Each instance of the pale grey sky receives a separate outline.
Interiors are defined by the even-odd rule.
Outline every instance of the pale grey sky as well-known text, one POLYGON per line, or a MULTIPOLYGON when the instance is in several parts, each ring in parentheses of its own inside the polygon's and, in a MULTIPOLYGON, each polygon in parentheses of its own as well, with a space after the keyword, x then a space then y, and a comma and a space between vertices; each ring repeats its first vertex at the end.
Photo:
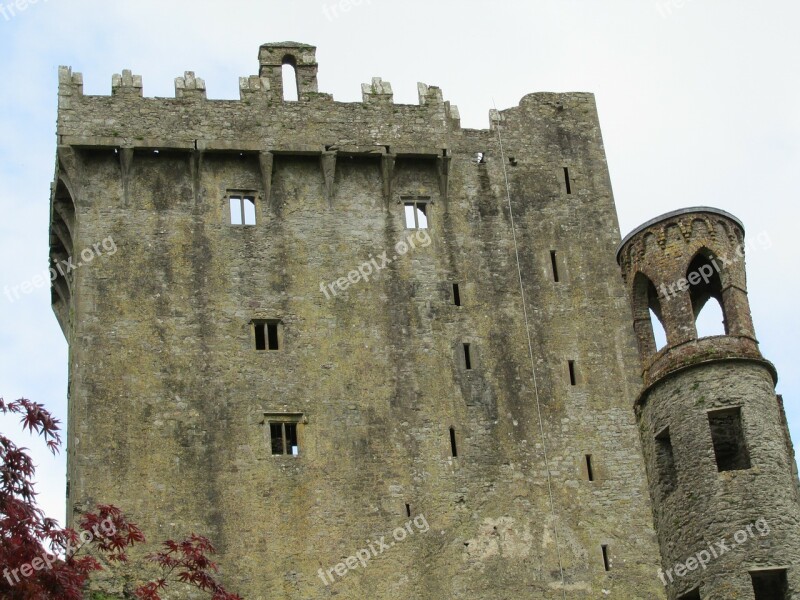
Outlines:
MULTIPOLYGON (((763 354, 777 365, 794 438, 800 440, 799 378, 796 372, 798 327, 794 312, 800 284, 794 277, 800 248, 793 243, 800 181, 799 36, 800 5, 786 1, 694 0, 541 0, 480 2, 473 0, 383 0, 137 1, 41 0, 11 14, 10 0, 0 0, 0 201, 2 205, 0 286, 21 284, 44 270, 47 263, 49 186, 54 171, 57 65, 69 65, 84 74, 86 94, 110 94, 112 75, 127 67, 144 77, 144 95, 173 97, 173 79, 191 69, 206 80, 210 98, 238 98, 238 76, 257 73, 257 47, 264 42, 293 40, 318 46, 320 89, 341 101, 360 101, 360 84, 377 75, 393 84, 396 102, 417 103, 417 81, 440 86, 446 99, 459 106, 464 127, 487 128, 489 109, 514 107, 525 94, 540 91, 590 91, 596 95, 623 235, 646 219, 683 206, 712 205, 732 212, 744 222, 753 245, 748 257, 750 301, 763 354)), ((66 422, 66 345, 49 307, 49 289, 43 287, 13 302, 0 293, 0 393, 7 401, 23 395, 45 404, 66 422)), ((51 515, 64 519, 64 460, 48 458, 39 441, 24 440, 33 450, 39 464, 41 501, 51 515)), ((7 422, 0 420, 3 432, 17 430, 7 422)))

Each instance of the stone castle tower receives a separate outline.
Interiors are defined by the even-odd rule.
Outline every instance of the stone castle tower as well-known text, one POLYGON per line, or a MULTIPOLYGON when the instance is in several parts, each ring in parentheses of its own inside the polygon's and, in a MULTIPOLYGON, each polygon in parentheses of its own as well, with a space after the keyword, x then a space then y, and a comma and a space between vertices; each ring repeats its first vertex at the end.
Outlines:
POLYGON ((759 354, 747 306, 743 262, 720 270, 717 277, 658 303, 657 287, 729 253, 745 234, 738 221, 716 209, 698 209, 664 217, 629 236, 614 260, 620 236, 594 98, 586 93, 530 93, 516 107, 491 113, 489 130, 466 130, 438 87, 419 84, 419 105, 394 105, 391 85, 377 78, 364 85, 362 103, 339 103, 317 89, 315 47, 289 42, 261 46, 259 75, 240 79, 241 100, 207 100, 204 81, 190 72, 177 79, 175 98, 144 98, 141 78, 127 71, 113 77, 111 97, 83 95, 81 74, 60 70, 57 165, 51 205, 51 259, 72 262, 53 284, 53 309, 70 345, 68 497, 69 518, 98 502, 117 504, 142 526, 151 541, 201 532, 216 542, 225 585, 249 599, 562 599, 791 598, 800 593, 797 483, 786 422, 774 391, 775 371, 759 354), (728 336, 696 340, 693 318, 710 296, 724 304, 728 336), (749 526, 751 540, 693 570, 686 559, 749 526), (664 320, 669 346, 656 354, 649 310, 664 320), (297 101, 284 95, 284 70, 294 70, 297 101))
POLYGON ((778 599, 800 597, 800 508, 794 456, 781 400, 774 391, 778 373, 759 351, 748 304, 744 260, 744 227, 735 217, 723 211, 706 207, 675 211, 644 224, 625 238, 618 255, 631 300, 644 384, 635 406, 648 476, 653 512, 665 569, 673 571, 660 574, 674 589, 691 591, 680 598, 699 599, 753 598, 778 599), (698 339, 695 322, 701 309, 712 298, 721 304, 726 335, 698 339), (663 323, 667 339, 666 347, 656 352, 651 314, 663 323), (673 567, 692 555, 706 564, 679 576, 673 567), (755 523, 761 526, 762 540, 743 533, 755 523))

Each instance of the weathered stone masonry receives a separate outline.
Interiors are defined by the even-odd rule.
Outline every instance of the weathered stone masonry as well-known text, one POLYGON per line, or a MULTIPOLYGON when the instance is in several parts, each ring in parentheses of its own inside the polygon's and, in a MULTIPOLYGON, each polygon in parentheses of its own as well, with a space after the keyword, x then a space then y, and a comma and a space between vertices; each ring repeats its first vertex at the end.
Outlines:
MULTIPOLYGON (((144 526, 150 540, 202 531, 218 544, 224 583, 247 599, 398 598, 577 598, 644 599, 676 597, 658 578, 658 570, 674 558, 683 528, 659 517, 661 506, 655 495, 648 424, 669 418, 666 402, 638 400, 643 382, 626 291, 614 255, 620 236, 594 100, 591 94, 529 94, 514 108, 492 113, 489 130, 462 129, 457 111, 437 87, 419 84, 420 105, 394 105, 391 85, 377 78, 362 87, 362 103, 339 103, 317 89, 315 47, 281 42, 260 47, 258 75, 240 79, 240 101, 208 100, 204 81, 191 72, 176 80, 176 98, 145 98, 141 78, 127 71, 113 77, 111 96, 85 96, 78 72, 60 70, 57 167, 52 199, 51 256, 66 258, 111 235, 119 251, 54 281, 52 305, 70 345, 68 497, 70 515, 99 501, 117 504, 144 526), (423 515, 431 529, 410 535, 364 567, 323 578, 343 560, 411 519, 423 515), (390 262, 367 281, 347 281, 350 273, 386 252, 390 262), (299 101, 284 101, 282 68, 295 68, 299 101), (416 224, 406 222, 407 205, 419 206, 416 224), (396 244, 412 239, 418 246, 401 254, 396 244), (529 319, 526 332, 519 274, 529 319)), ((718 367, 741 373, 742 393, 759 393, 766 446, 784 462, 769 469, 772 482, 789 486, 772 507, 791 511, 790 447, 774 401, 769 405, 770 369, 753 360, 741 369, 728 361, 718 367)), ((698 526, 737 526, 746 512, 696 517, 698 526)), ((794 534, 782 533, 781 547, 797 548, 794 534)), ((672 373, 661 362, 647 373, 672 373)), ((754 338, 744 350, 757 353, 754 338)), ((763 458, 751 447, 752 462, 763 458)))
POLYGON ((749 310, 743 254, 745 229, 735 217, 717 209, 703 207, 676 211, 648 222, 628 236, 619 249, 619 259, 631 297, 645 386, 635 405, 648 473, 654 516, 670 598, 730 599, 793 598, 800 592, 800 511, 796 471, 781 401, 773 389, 778 377, 774 368, 760 353, 749 310), (719 301, 725 320, 725 335, 698 339, 695 321, 705 302, 719 301), (711 555, 705 567, 677 574, 674 567, 703 550, 711 555), (656 352, 650 312, 664 324, 668 344, 656 352), (770 535, 733 536, 759 520, 770 535), (720 540, 738 547, 714 557, 720 540))

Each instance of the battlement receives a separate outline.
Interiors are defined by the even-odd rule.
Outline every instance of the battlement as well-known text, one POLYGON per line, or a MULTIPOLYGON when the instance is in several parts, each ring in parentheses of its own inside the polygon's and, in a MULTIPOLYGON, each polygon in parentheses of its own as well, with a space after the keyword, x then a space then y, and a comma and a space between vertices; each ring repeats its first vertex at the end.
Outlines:
MULTIPOLYGON (((259 51, 259 74, 240 77, 240 101, 247 103, 261 100, 270 103, 294 102, 285 98, 283 68, 288 65, 295 71, 298 102, 324 101, 333 102, 332 94, 319 93, 317 79, 318 65, 315 54, 315 46, 293 42, 263 44, 259 51)), ((175 100, 207 100, 205 81, 188 70, 183 77, 175 78, 175 100)), ((113 74, 112 79, 112 97, 144 98, 142 91, 142 76, 132 74, 131 70, 123 70, 121 74, 113 74)), ((437 108, 445 108, 451 119, 458 123, 458 109, 445 101, 439 87, 418 83, 419 105, 437 108)), ((391 84, 376 76, 371 83, 362 84, 363 103, 393 104, 393 94, 391 84)), ((73 73, 71 67, 61 66, 59 73, 59 97, 84 97, 82 74, 73 73)), ((67 102, 60 107, 67 110, 73 107, 67 102)))
MULTIPOLYGON (((281 73, 282 65, 278 65, 276 74, 262 68, 259 75, 243 76, 239 78, 240 100, 247 103, 254 99, 253 94, 260 95, 266 100, 272 102, 295 102, 284 100, 282 96, 283 89, 281 73)), ((175 99, 199 98, 207 99, 205 81, 192 71, 186 71, 183 76, 175 79, 175 99)), ((142 76, 133 74, 131 70, 126 69, 112 76, 112 96, 130 94, 144 99, 142 76)), ((362 102, 366 104, 377 102, 393 103, 392 84, 379 77, 373 77, 370 83, 362 83, 362 102)), ((82 73, 73 73, 71 66, 60 66, 59 71, 59 97, 84 96, 82 73)), ((449 111, 458 119, 458 108, 445 101, 441 88, 420 82, 417 84, 419 99, 419 106, 447 106, 449 111)), ((332 95, 318 92, 316 88, 316 77, 312 85, 301 84, 300 101, 320 100, 333 102, 332 95)), ((106 96, 85 96, 89 98, 102 98, 106 96)), ((214 102, 229 102, 224 100, 212 100, 214 102)), ((296 67, 300 75, 300 67, 296 67)))
MULTIPOLYGON (((58 132, 60 145, 104 147, 161 147, 192 148, 219 142, 231 149, 246 150, 249 146, 268 147, 290 134, 296 145, 322 147, 345 140, 351 146, 449 147, 452 135, 461 132, 461 116, 457 107, 446 100, 441 87, 418 82, 418 104, 395 104, 392 84, 377 76, 361 86, 362 102, 335 102, 332 95, 318 91, 316 47, 294 42, 280 42, 260 46, 258 74, 239 77, 240 100, 209 99, 205 81, 192 70, 175 79, 174 98, 145 97, 142 76, 126 69, 112 76, 111 95, 84 95, 82 74, 62 65, 59 71, 59 99, 58 132), (284 72, 288 65, 296 74, 297 100, 288 100, 284 91, 284 72), (164 139, 164 131, 172 132, 169 140, 164 139)), ((523 119, 587 122, 580 115, 568 114, 565 107, 585 112, 588 105, 591 121, 596 119, 593 96, 585 93, 536 93, 524 96, 519 106, 500 111, 490 110, 488 133, 494 132, 498 124, 517 111, 523 119)))

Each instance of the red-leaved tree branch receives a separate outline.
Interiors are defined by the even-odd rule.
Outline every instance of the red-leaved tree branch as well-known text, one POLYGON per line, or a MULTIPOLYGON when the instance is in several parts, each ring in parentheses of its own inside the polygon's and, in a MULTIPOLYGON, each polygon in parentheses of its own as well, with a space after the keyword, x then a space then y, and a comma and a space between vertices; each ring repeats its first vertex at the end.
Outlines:
MULTIPOLYGON (((114 505, 101 505, 81 517, 77 529, 61 528, 56 521, 47 517, 37 503, 34 480, 35 466, 26 448, 19 447, 0 431, 0 578, 0 598, 11 600, 82 600, 91 574, 102 569, 101 558, 110 564, 128 562, 128 548, 145 543, 143 532, 114 505)), ((207 538, 193 534, 181 542, 169 540, 163 543, 163 551, 150 555, 146 559, 162 568, 163 577, 138 587, 133 594, 142 600, 160 600, 160 594, 172 583, 187 585, 209 593, 214 600, 242 600, 239 596, 230 593, 214 578, 219 567, 207 557, 215 553, 215 549, 207 538)), ((23 399, 7 403, 0 397, 0 415, 19 415, 23 430, 42 437, 49 450, 55 455, 61 448, 60 424, 42 405, 23 399)))

